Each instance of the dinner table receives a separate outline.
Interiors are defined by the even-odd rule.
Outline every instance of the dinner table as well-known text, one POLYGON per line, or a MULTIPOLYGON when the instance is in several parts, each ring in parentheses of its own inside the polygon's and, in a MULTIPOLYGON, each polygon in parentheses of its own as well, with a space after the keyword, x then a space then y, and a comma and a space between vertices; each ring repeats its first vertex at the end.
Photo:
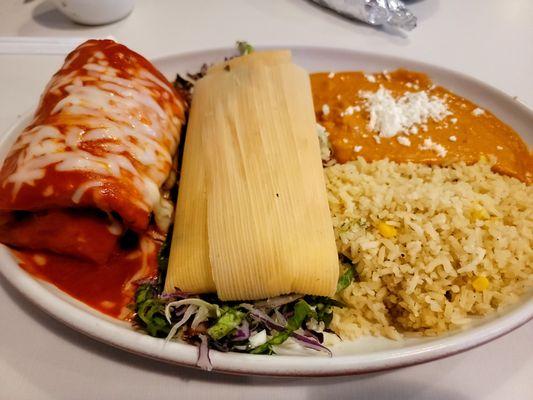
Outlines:
MULTIPOLYGON (((0 8, 0 135, 37 104, 41 92, 53 73, 61 66, 71 40, 112 37, 150 59, 193 51, 234 46, 236 40, 244 40, 255 46, 288 47, 298 45, 343 48, 403 57, 445 67, 474 77, 514 97, 528 107, 533 107, 533 2, 529 0, 405 0, 406 4, 418 19, 418 26, 411 31, 375 27, 344 17, 306 0, 196 0, 137 0, 132 13, 120 21, 105 25, 89 26, 74 23, 57 10, 56 2, 48 0, 1 0, 0 8)), ((117 349, 79 333, 51 317, 28 300, 0 274, 0 399, 292 399, 396 399, 471 400, 533 399, 533 321, 529 322, 509 333, 486 344, 446 358, 404 368, 351 376, 327 377, 268 377, 231 375, 168 364, 117 349)))

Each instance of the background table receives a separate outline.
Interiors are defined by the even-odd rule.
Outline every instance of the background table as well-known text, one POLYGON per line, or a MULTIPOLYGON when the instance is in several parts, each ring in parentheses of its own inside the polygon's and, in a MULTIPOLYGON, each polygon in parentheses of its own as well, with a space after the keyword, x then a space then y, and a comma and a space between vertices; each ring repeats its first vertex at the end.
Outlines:
MULTIPOLYGON (((278 45, 303 44, 342 47, 394 54, 442 65, 477 77, 533 106, 533 3, 529 0, 429 0, 408 2, 419 18, 419 27, 408 35, 392 34, 327 13, 305 0, 182 1, 178 0, 138 1, 137 7, 127 19, 111 25, 91 28, 72 24, 56 11, 50 1, 26 0, 1 0, 0 5, 0 36, 61 36, 102 37, 110 35, 150 58, 192 50, 231 46, 238 39, 247 40, 256 45, 278 45)), ((256 399, 353 399, 525 399, 533 396, 533 322, 487 345, 443 360, 404 369, 363 376, 334 378, 278 379, 223 376, 167 365, 125 353, 87 338, 53 320, 30 304, 0 276, 0 399, 93 399, 108 398, 146 399, 229 398, 256 399)), ((0 132, 4 131, 21 114, 34 105, 45 84, 62 62, 63 56, 5 56, 0 56, 0 132)))

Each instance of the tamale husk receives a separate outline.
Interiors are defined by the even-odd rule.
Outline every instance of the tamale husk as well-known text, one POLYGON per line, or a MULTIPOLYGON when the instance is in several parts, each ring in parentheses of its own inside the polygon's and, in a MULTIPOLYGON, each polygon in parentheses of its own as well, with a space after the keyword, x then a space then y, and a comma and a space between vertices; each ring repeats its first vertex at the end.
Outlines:
POLYGON ((260 64, 265 66, 270 65, 277 65, 283 63, 291 63, 291 52, 287 50, 277 50, 279 51, 274 51, 252 52, 252 53, 230 59, 212 66, 208 70, 208 76, 218 72, 229 72, 233 68, 248 67, 253 64, 260 64))
POLYGON ((333 295, 338 276, 338 261, 323 175, 308 75, 303 69, 291 64, 266 65, 252 64, 245 68, 238 68, 228 73, 209 77, 203 82, 213 92, 221 95, 209 97, 210 122, 204 125, 202 136, 205 143, 210 143, 207 149, 207 215, 209 255, 218 296, 223 300, 242 300, 266 298, 292 292, 320 295, 333 295))
POLYGON ((338 276, 338 260, 323 174, 308 74, 302 69, 290 63, 290 52, 270 52, 240 57, 211 68, 208 75, 196 83, 187 135, 171 254, 165 291, 175 288, 196 293, 217 291, 220 300, 250 300, 271 297, 292 292, 328 296, 334 294, 338 276))
POLYGON ((176 207, 173 234, 165 284, 165 292, 170 293, 177 289, 193 293, 200 293, 215 292, 216 288, 212 276, 208 252, 207 221, 207 204, 204 154, 205 150, 201 138, 201 131, 198 127, 202 125, 204 120, 202 100, 200 96, 195 98, 190 112, 180 175, 178 198, 176 207))

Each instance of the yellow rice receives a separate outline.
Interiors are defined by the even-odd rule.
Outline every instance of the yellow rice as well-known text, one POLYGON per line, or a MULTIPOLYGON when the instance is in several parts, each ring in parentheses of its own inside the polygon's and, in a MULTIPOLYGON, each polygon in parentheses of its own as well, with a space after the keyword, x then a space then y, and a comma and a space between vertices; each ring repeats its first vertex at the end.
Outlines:
POLYGON ((486 315, 516 301, 533 287, 533 188, 515 179, 492 172, 490 163, 482 162, 468 167, 463 163, 447 167, 438 167, 409 163, 399 164, 385 160, 369 163, 360 158, 356 161, 326 167, 325 172, 331 210, 338 249, 355 263, 359 279, 338 296, 348 307, 335 309, 331 328, 343 338, 350 339, 363 335, 373 335, 397 338, 407 332, 417 332, 426 335, 434 335, 464 326, 475 316, 486 315), (380 233, 380 223, 393 228, 380 233))

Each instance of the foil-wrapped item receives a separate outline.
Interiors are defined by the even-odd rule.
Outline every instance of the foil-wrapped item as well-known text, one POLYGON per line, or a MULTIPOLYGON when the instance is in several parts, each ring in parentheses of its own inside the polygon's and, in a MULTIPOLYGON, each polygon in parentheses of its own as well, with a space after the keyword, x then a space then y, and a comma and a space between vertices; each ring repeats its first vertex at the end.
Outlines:
POLYGON ((417 18, 408 9, 402 1, 398 0, 310 0, 322 6, 330 9, 344 16, 357 19, 375 26, 390 26, 406 30, 411 30, 415 28, 417 24, 417 18))

